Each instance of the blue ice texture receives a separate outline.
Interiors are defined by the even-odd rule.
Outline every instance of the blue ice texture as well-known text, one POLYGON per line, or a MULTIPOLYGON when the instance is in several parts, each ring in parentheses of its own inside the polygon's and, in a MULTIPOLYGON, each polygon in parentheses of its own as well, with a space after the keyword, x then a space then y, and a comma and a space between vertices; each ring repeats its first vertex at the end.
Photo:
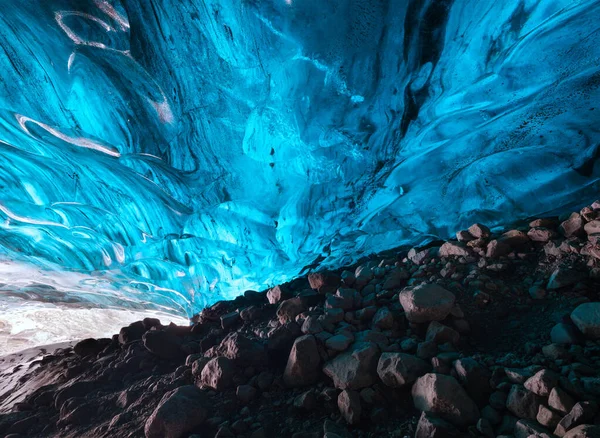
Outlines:
POLYGON ((3 299, 43 301, 76 306, 163 309, 188 316, 212 302, 286 281, 309 269, 336 267, 386 249, 447 237, 476 221, 496 227, 523 218, 563 211, 599 198, 600 116, 600 1, 591 0, 0 0, 0 280, 3 299))

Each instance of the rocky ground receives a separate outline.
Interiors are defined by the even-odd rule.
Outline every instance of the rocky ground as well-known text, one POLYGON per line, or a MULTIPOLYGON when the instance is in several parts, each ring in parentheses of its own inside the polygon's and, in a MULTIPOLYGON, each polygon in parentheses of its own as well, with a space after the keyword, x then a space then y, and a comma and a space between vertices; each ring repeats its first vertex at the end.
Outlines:
POLYGON ((111 339, 88 339, 44 357, 24 373, 22 367, 6 368, 0 376, 0 386, 11 384, 11 392, 0 391, 0 405, 11 409, 0 415, 0 434, 9 437, 291 437, 295 438, 340 437, 600 437, 600 203, 596 203, 566 218, 543 218, 496 235, 479 223, 457 233, 457 240, 372 257, 355 266, 335 271, 313 273, 263 292, 248 291, 233 301, 217 303, 194 318, 192 326, 162 326, 157 319, 146 319, 124 328, 111 339), (15 370, 22 374, 14 383, 15 370))

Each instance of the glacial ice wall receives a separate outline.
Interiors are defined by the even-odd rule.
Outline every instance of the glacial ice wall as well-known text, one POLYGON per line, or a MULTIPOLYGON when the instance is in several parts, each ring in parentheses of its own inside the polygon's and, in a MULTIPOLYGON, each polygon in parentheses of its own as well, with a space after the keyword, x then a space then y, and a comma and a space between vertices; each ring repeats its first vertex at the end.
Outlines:
POLYGON ((7 307, 22 305, 22 300, 88 307, 154 308, 188 315, 210 302, 289 279, 308 267, 343 265, 371 252, 445 236, 474 221, 497 225, 591 201, 598 196, 600 127, 600 1, 592 0, 125 0, 0 0, 0 256, 1 299, 7 307))

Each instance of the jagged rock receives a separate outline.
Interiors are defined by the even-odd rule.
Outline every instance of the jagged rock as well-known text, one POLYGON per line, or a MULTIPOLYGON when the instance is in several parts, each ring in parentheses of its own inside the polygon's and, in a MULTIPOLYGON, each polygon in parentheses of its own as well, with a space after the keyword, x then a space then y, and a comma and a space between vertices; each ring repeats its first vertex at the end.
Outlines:
POLYGON ((517 421, 514 428, 514 434, 515 438, 552 438, 551 433, 542 427, 534 421, 524 419, 520 419, 522 420, 517 421))
POLYGON ((555 412, 549 408, 542 404, 539 408, 538 413, 536 418, 538 423, 547 428, 553 430, 557 425, 561 419, 560 413, 555 412))
POLYGON ((259 320, 263 313, 261 308, 253 305, 242 310, 239 315, 240 315, 241 319, 246 322, 250 322, 259 320))
POLYGON ((600 426, 594 425, 587 424, 581 425, 576 427, 572 429, 567 433, 565 434, 563 438, 600 438, 600 426))
POLYGON ((297 387, 309 385, 315 383, 319 376, 321 359, 315 338, 311 335, 305 335, 296 339, 289 355, 286 367, 283 376, 284 382, 291 387, 297 387))
POLYGON ((297 315, 298 315, 307 309, 299 297, 294 298, 288 299, 281 302, 278 308, 276 313, 280 323, 283 324, 294 321, 297 315))
POLYGON ((555 410, 565 415, 570 412, 575 404, 575 400, 565 391, 559 387, 554 387, 550 393, 548 400, 548 405, 555 410))
POLYGON ((439 257, 467 257, 473 254, 472 250, 466 245, 461 242, 445 242, 439 249, 439 257))
POLYGON ((159 357, 166 359, 173 359, 185 356, 185 352, 181 348, 182 342, 180 338, 170 333, 160 330, 150 330, 143 335, 142 339, 144 347, 151 353, 159 357))
POLYGON ((414 404, 417 409, 436 415, 456 425, 463 426, 476 423, 479 417, 479 411, 476 405, 461 386, 455 378, 445 375, 428 373, 418 379, 411 390, 414 404))
POLYGON ((499 243, 503 243, 512 247, 517 247, 521 246, 530 242, 529 237, 524 232, 517 230, 510 230, 502 234, 502 235, 497 239, 499 243))
POLYGON ((121 328, 120 332, 118 337, 119 343, 123 345, 141 339, 146 330, 144 326, 142 321, 137 321, 129 325, 129 326, 121 328))
POLYGON ((335 386, 340 389, 353 389, 355 390, 370 386, 377 380, 377 368, 380 352, 376 344, 371 342, 357 342, 347 351, 337 356, 332 360, 326 363, 322 371, 333 380, 335 386))
POLYGON ((519 385, 516 384, 512 386, 506 401, 506 407, 511 413, 520 418, 532 420, 536 420, 539 407, 543 401, 542 397, 541 397, 519 385))
POLYGON ((388 330, 394 328, 394 315, 387 307, 383 306, 384 307, 379 308, 375 314, 372 319, 372 325, 374 328, 378 328, 382 330, 388 330))
POLYGON ((457 360, 454 364, 454 370, 459 381, 463 386, 471 398, 479 405, 483 405, 488 399, 492 390, 490 383, 490 380, 492 376, 491 372, 484 366, 472 358, 464 358, 457 360))
POLYGON ((540 396, 544 397, 548 396, 553 388, 557 386, 558 382, 558 375, 548 370, 545 369, 538 371, 535 375, 531 377, 524 383, 524 387, 530 391, 540 396))
POLYGON ((202 369, 200 381, 201 386, 211 388, 218 391, 223 391, 232 385, 233 379, 235 372, 235 367, 232 360, 225 357, 220 356, 210 360, 202 369))
POLYGON ((233 332, 226 336, 219 345, 218 349, 219 355, 223 356, 233 361, 235 365, 239 367, 254 366, 260 366, 266 364, 268 359, 264 345, 261 342, 250 339, 238 332, 233 332))
POLYGON ((560 224, 559 229, 562 234, 566 237, 581 236, 585 234, 584 226, 585 222, 579 213, 573 212, 569 218, 560 224))
POLYGON ((337 402, 341 414, 344 418, 348 424, 353 425, 360 423, 361 411, 361 405, 360 396, 357 391, 349 390, 344 390, 339 394, 337 402))
POLYGON ((271 351, 288 351, 297 337, 301 335, 301 329, 296 322, 291 322, 275 328, 268 333, 268 339, 267 348, 271 351))
POLYGON ((431 247, 433 248, 429 248, 422 250, 417 250, 416 248, 412 248, 408 253, 407 257, 413 264, 420 265, 426 261, 438 256, 439 248, 435 247, 431 247))
POLYGON ((317 404, 317 399, 314 390, 311 389, 301 394, 294 399, 294 407, 306 411, 310 411, 314 410, 317 404))
POLYGON ((486 226, 478 223, 475 223, 468 228, 468 231, 470 235, 477 239, 484 239, 488 238, 491 234, 491 233, 490 229, 486 226))
POLYGON ((226 330, 236 325, 241 319, 240 314, 237 312, 231 312, 220 317, 221 325, 222 328, 226 330))
POLYGON ((455 426, 448 422, 431 414, 422 411, 415 434, 415 438, 450 438, 463 436, 462 435, 455 426))
POLYGON ((463 242, 466 243, 475 239, 475 237, 470 234, 467 230, 461 230, 456 233, 456 237, 459 242, 463 242))
POLYGON ((584 303, 579 305, 571 314, 571 319, 584 336, 591 339, 600 339, 600 302, 592 302, 590 303, 584 303))
POLYGON ((267 297, 269 304, 276 304, 284 300, 290 296, 289 292, 281 287, 282 286, 276 286, 267 291, 267 297))
POLYGON ((510 253, 512 249, 509 245, 503 242, 497 240, 493 240, 488 243, 486 251, 486 258, 497 258, 506 255, 510 253))
POLYGON ((390 387, 399 388, 411 384, 418 378, 431 370, 431 366, 426 362, 414 356, 403 353, 395 353, 383 353, 379 359, 377 369, 377 373, 384 384, 390 387))
POLYGON ((146 422, 144 430, 146 438, 178 438, 186 436, 189 432, 204 422, 207 415, 206 407, 207 403, 206 397, 203 392, 193 386, 189 385, 178 388, 165 394, 155 409, 146 422))
POLYGON ((590 401, 583 401, 575 404, 569 413, 561 419, 554 432, 555 435, 562 437, 569 431, 577 426, 592 422, 598 410, 598 406, 596 402, 590 401))
POLYGON ((558 289, 575 284, 587 277, 585 273, 575 270, 571 267, 562 266, 553 271, 551 276, 546 287, 549 290, 553 290, 558 289))
POLYGON ((301 328, 302 334, 316 334, 322 332, 324 329, 318 318, 314 316, 308 316, 305 320, 301 328))
POLYGON ((432 321, 440 321, 447 317, 455 303, 455 298, 454 294, 438 285, 434 284, 424 284, 412 288, 403 290, 399 295, 400 302, 405 312, 406 317, 410 322, 420 323, 432 321))
POLYGON ((547 242, 553 238, 557 237, 557 233, 553 230, 548 229, 540 227, 531 228, 527 234, 527 235, 532 241, 539 242, 547 242))
POLYGON ((326 271, 321 272, 308 274, 308 281, 311 288, 318 291, 320 294, 324 294, 332 292, 336 290, 339 285, 341 279, 339 275, 332 272, 326 271))
POLYGON ((438 344, 442 344, 447 343, 456 344, 460 341, 460 336, 458 332, 453 329, 442 324, 437 321, 432 321, 429 325, 426 334, 426 341, 432 341, 438 344))

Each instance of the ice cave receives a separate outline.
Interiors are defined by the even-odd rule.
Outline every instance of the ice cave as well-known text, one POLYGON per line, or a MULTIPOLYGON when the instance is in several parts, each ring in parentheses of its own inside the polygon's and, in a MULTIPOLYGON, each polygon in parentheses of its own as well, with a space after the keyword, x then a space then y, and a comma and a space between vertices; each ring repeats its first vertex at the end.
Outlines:
MULTIPOLYGON (((599 198, 600 96, 600 3, 596 0, 67 0, 0 0, 0 343, 29 336, 48 320, 60 320, 68 336, 79 336, 92 319, 114 327, 142 312, 169 315, 181 322, 217 300, 234 298, 247 290, 262 290, 308 272, 351 264, 370 254, 451 237, 458 229, 479 221, 495 228, 528 218, 570 212, 599 198)), ((61 340, 60 333, 50 333, 32 343, 61 340)))

